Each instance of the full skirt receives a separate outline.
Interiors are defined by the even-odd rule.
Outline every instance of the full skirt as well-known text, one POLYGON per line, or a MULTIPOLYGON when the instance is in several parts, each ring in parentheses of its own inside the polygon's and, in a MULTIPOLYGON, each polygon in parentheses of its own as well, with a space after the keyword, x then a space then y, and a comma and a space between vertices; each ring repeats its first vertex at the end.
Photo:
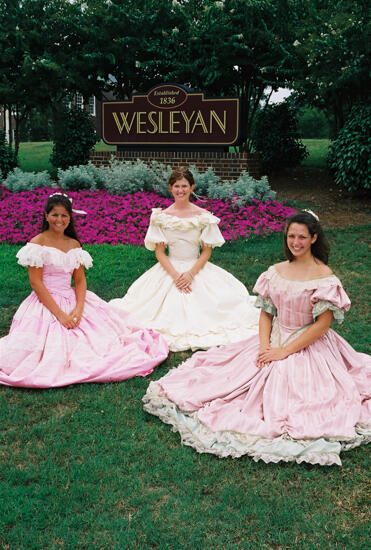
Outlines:
MULTIPOLYGON (((39 300, 34 291, 22 303, 15 314, 9 334, 0 340, 0 384, 33 388, 47 388, 85 382, 106 382, 119 381, 136 376, 145 376, 167 357, 169 347, 161 335, 153 331, 140 328, 131 316, 123 311, 113 312, 107 303, 91 292, 87 290, 83 316, 77 328, 67 330, 39 300)), ((52 297, 63 311, 70 312, 75 307, 76 301, 75 290, 72 288, 62 293, 51 293, 52 297)))
POLYGON ((187 361, 156 382, 151 383, 143 400, 145 410, 173 426, 173 430, 179 432, 183 443, 191 446, 201 453, 210 453, 223 457, 238 457, 245 455, 268 462, 291 461, 325 465, 340 464, 340 452, 371 441, 371 359, 367 354, 358 353, 334 331, 330 330, 313 344, 281 361, 272 362, 259 370, 255 362, 259 348, 258 335, 245 341, 195 354, 187 361))
MULTIPOLYGON (((159 263, 146 272, 132 284, 127 293, 122 299, 114 299, 109 302, 113 308, 120 308, 133 313, 138 321, 144 326, 149 327, 161 333, 167 341, 171 351, 205 349, 215 346, 240 341, 258 333, 259 311, 254 307, 255 297, 251 297, 243 284, 227 271, 209 262, 208 261, 192 281, 192 292, 188 294, 182 293, 177 289, 173 280, 159 263)), ((185 261, 171 259, 172 263, 180 273, 190 270, 195 260, 185 261)))

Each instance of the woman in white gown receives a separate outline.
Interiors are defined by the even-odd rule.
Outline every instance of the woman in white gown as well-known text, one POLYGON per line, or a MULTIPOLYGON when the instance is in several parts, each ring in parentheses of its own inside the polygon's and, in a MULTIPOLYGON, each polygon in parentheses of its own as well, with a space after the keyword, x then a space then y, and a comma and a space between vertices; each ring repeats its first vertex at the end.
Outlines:
POLYGON ((189 349, 206 349, 213 346, 236 342, 257 334, 259 314, 254 305, 256 297, 250 297, 244 285, 228 272, 208 261, 214 247, 223 245, 225 241, 218 227, 219 219, 214 215, 190 202, 190 196, 194 189, 194 181, 192 173, 187 169, 178 169, 173 171, 169 179, 169 188, 174 198, 174 203, 166 209, 154 208, 151 217, 145 240, 146 248, 155 252, 158 262, 133 283, 124 298, 111 300, 110 305, 135 313, 136 319, 146 327, 154 329, 162 334, 168 342, 171 351, 181 351, 189 349), (166 246, 169 252, 166 256, 166 246))

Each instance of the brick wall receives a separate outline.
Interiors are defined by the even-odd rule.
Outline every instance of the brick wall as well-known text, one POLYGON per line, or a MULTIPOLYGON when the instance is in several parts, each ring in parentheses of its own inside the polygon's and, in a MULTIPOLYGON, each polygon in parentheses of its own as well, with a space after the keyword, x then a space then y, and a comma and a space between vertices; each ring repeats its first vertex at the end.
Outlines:
POLYGON ((121 151, 117 152, 109 151, 98 152, 94 151, 90 153, 90 159, 93 164, 97 166, 102 166, 108 164, 112 155, 118 160, 135 162, 138 158, 144 162, 157 161, 175 168, 181 166, 195 165, 200 172, 204 172, 209 166, 213 168, 215 174, 222 179, 237 179, 243 170, 247 170, 249 174, 256 178, 260 178, 258 155, 246 153, 214 152, 167 152, 159 151, 155 152, 147 151, 121 151))

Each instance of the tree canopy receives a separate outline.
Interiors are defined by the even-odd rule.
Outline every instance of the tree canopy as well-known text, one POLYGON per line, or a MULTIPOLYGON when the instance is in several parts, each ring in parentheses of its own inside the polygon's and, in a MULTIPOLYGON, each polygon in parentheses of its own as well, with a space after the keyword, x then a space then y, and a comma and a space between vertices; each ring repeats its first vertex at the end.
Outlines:
POLYGON ((130 97, 133 92, 144 91, 163 81, 185 84, 211 95, 237 95, 241 98, 242 121, 242 141, 246 149, 250 149, 252 124, 256 113, 261 106, 267 89, 275 90, 282 86, 294 87, 305 103, 334 113, 337 127, 341 127, 350 108, 368 93, 370 86, 369 62, 370 54, 370 25, 367 0, 228 0, 221 1, 200 0, 3 0, 0 5, 0 105, 12 106, 20 126, 33 108, 49 105, 54 109, 71 94, 79 92, 87 99, 91 94, 101 98, 103 92, 111 92, 119 99, 130 97))

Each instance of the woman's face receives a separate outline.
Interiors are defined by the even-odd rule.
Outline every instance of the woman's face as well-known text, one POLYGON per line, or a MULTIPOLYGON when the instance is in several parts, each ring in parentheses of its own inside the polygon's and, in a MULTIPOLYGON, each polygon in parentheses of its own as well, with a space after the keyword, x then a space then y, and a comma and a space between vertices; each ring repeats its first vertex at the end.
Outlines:
POLYGON ((317 239, 317 234, 311 235, 306 225, 298 223, 292 223, 289 227, 287 233, 287 245, 290 251, 295 258, 299 258, 311 252, 311 246, 317 239))
POLYGON ((49 225, 49 229, 54 232, 59 233, 57 234, 63 233, 68 226, 70 222, 70 215, 66 209, 63 205, 57 204, 51 209, 49 213, 45 213, 45 217, 49 225))
POLYGON ((183 177, 175 182, 173 185, 169 185, 169 189, 173 196, 175 202, 188 202, 191 194, 194 188, 194 185, 191 186, 187 179, 183 177))

